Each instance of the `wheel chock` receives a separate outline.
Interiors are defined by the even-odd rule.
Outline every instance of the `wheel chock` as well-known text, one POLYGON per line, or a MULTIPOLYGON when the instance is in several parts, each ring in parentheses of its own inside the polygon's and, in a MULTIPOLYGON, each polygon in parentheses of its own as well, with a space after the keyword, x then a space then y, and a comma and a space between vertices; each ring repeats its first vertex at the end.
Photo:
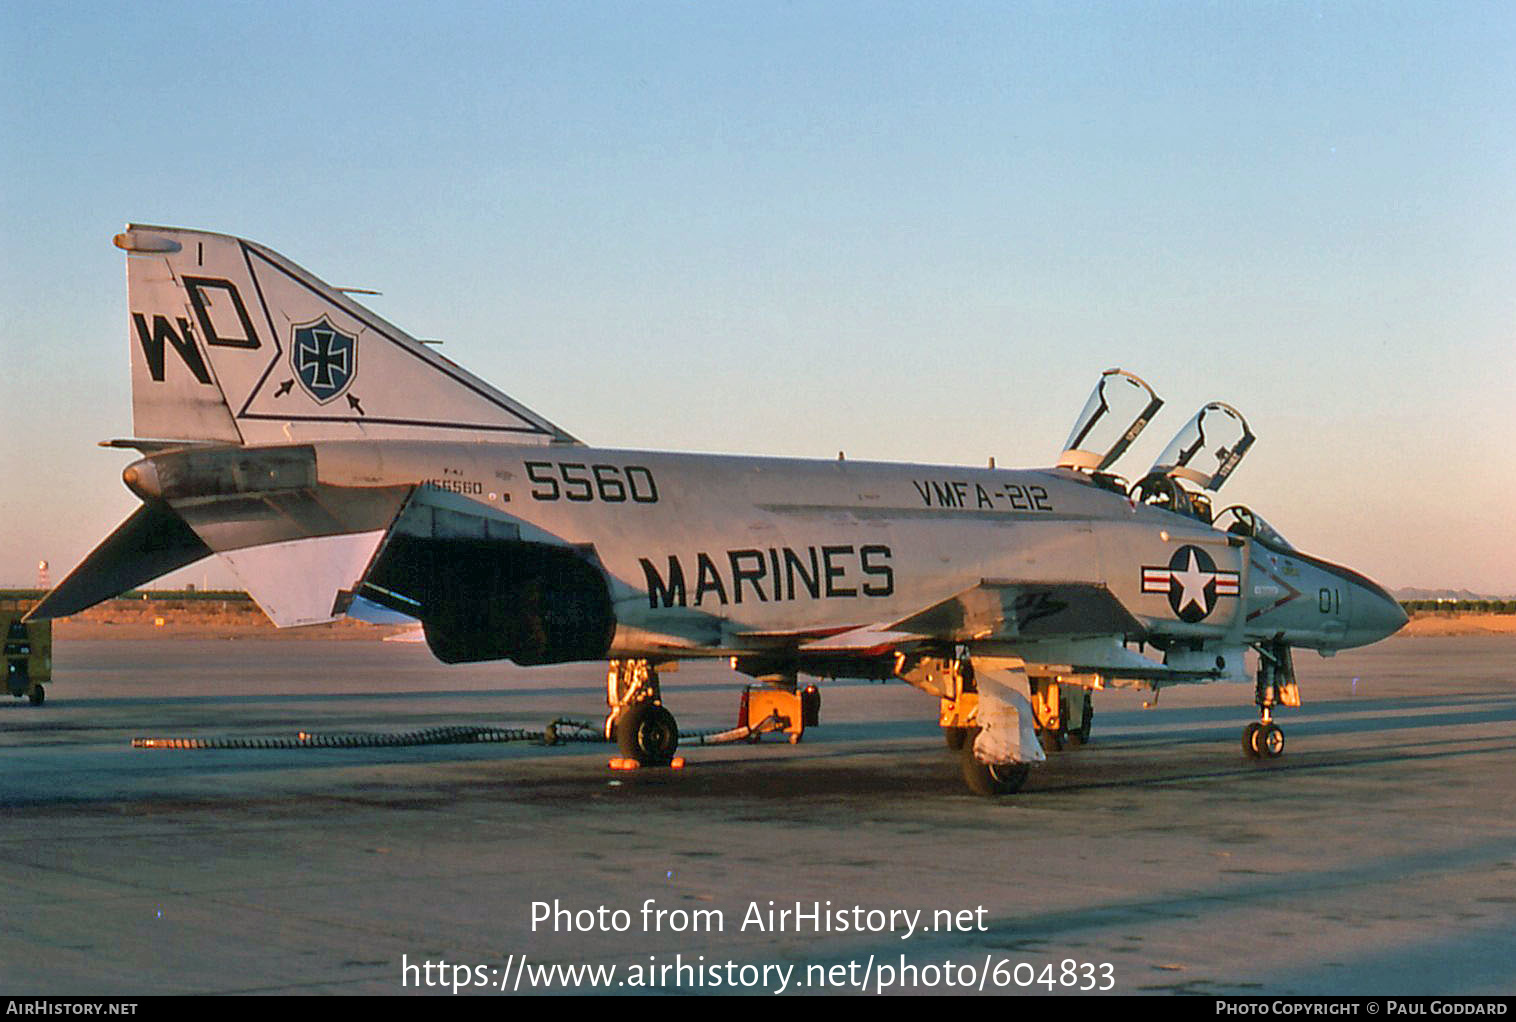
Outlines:
MULTIPOLYGON (((635 771, 641 769, 655 769, 651 767, 644 768, 635 758, 627 757, 614 757, 608 761, 608 767, 613 771, 635 771)), ((685 768, 686 762, 685 758, 681 756, 675 756, 667 766, 667 769, 676 770, 681 770, 685 768)))

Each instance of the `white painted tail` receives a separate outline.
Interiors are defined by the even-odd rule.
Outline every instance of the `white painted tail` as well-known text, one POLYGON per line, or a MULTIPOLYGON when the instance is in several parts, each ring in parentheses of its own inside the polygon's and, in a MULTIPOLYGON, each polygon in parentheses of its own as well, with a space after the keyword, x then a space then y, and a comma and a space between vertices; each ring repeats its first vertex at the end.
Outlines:
POLYGON ((285 258, 253 242, 223 235, 176 228, 130 225, 114 242, 127 252, 134 433, 140 439, 256 444, 326 439, 395 438, 499 441, 525 443, 574 442, 568 434, 285 258))

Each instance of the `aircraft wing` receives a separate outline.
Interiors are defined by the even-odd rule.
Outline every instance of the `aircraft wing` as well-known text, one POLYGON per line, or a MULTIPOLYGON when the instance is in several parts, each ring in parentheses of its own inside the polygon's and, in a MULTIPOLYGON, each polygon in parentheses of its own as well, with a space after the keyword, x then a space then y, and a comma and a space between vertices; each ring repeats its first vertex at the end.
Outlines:
MULTIPOLYGON (((943 646, 964 644, 998 656, 1013 656, 1046 672, 1068 675, 1099 675, 1120 681, 1202 682, 1235 675, 1242 661, 1226 669, 1214 650, 1175 659, 1156 660, 1128 646, 1129 641, 1146 639, 1148 632, 1105 585, 1093 582, 1036 582, 984 579, 974 586, 901 619, 875 623, 822 635, 799 632, 788 635, 788 648, 822 674, 847 677, 838 665, 851 662, 859 665, 891 655, 940 656, 943 646)), ((762 633, 771 644, 784 638, 780 633, 762 633)))
MULTIPOLYGON (((1169 682, 1207 680, 1218 676, 1215 668, 1178 668, 1151 659, 1127 647, 1128 640, 1144 638, 1146 630, 1107 587, 1098 582, 1029 582, 1020 580, 982 579, 979 583, 901 619, 878 622, 826 634, 796 632, 787 637, 799 659, 827 665, 830 674, 840 662, 865 662, 892 654, 908 654, 950 644, 995 644, 1001 653, 1068 674, 1096 672, 1119 678, 1158 679, 1169 682)), ((779 633, 763 633, 763 639, 773 643, 783 638, 779 633)))
MULTIPOLYGON (((1015 642, 1019 640, 1030 643, 1114 636, 1123 638, 1143 635, 1144 629, 1103 583, 1058 582, 1052 583, 983 579, 978 584, 895 621, 877 622, 831 634, 797 633, 791 637, 803 640, 795 648, 802 655, 875 656, 920 643, 1015 642)), ((781 638, 777 633, 761 633, 767 639, 781 638)))
POLYGON ((974 586, 887 626, 888 631, 914 634, 953 642, 1069 639, 1107 635, 1140 636, 1145 630, 1104 584, 1072 582, 1043 583, 1012 580, 984 579, 974 586))

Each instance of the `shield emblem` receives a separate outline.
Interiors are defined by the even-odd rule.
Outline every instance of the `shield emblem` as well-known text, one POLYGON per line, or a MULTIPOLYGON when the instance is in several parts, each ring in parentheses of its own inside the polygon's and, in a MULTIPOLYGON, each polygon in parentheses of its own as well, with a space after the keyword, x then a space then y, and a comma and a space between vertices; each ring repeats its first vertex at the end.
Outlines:
POLYGON ((343 394, 356 374, 356 337, 339 331, 324 315, 319 321, 294 327, 291 354, 292 368, 303 389, 319 404, 324 404, 343 394))

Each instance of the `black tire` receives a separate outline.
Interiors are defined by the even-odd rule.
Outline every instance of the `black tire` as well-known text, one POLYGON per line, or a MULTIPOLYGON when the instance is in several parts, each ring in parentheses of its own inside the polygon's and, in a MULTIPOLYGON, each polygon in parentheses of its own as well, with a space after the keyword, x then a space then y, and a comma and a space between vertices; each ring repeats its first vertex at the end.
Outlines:
POLYGON ((27 694, 30 702, 34 706, 42 704, 45 700, 45 691, 41 685, 34 685, 29 690, 27 694))
POLYGON ((666 766, 671 762, 678 747, 678 729, 674 716, 659 704, 641 703, 627 709, 616 726, 616 736, 620 750, 624 756, 634 759, 642 766, 666 766))
POLYGON ((1039 742, 1045 753, 1054 753, 1061 752, 1063 748, 1063 741, 1061 735, 1055 731, 1043 729, 1038 731, 1039 742))
POLYGON ((1085 696, 1084 712, 1080 727, 1074 731, 1070 731, 1065 738, 1068 744, 1077 747, 1086 745, 1090 739, 1093 711, 1093 704, 1087 692, 1085 696))
POLYGON ((960 751, 964 745, 967 728, 952 726, 944 726, 943 731, 946 745, 949 750, 960 751))
POLYGON ((967 742, 960 755, 964 781, 973 793, 986 796, 1001 796, 1013 794, 1021 789, 1028 776, 1030 769, 1029 764, 1014 764, 993 766, 979 762, 974 756, 972 742, 967 742))
POLYGON ((807 728, 819 726, 819 715, 821 707, 822 698, 818 688, 814 685, 808 685, 801 693, 801 723, 803 728, 807 728))
POLYGON ((1269 759, 1277 758, 1283 754, 1285 747, 1285 740, 1283 730, 1276 724, 1271 723, 1261 726, 1256 739, 1260 755, 1269 759))
POLYGON ((1247 757, 1255 759, 1260 758, 1259 734, 1264 726, 1258 722, 1252 722, 1244 730, 1242 736, 1242 750, 1247 757))

